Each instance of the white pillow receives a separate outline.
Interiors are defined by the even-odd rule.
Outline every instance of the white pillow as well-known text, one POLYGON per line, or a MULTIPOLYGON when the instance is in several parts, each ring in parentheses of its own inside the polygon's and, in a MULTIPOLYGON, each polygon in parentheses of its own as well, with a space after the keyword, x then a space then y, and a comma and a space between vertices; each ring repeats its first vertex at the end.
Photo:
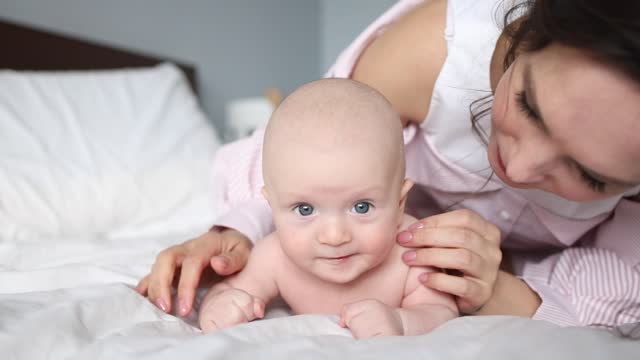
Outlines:
POLYGON ((214 152, 219 146, 218 136, 200 108, 182 73, 171 63, 149 68, 94 71, 32 72, 0 71, 0 239, 28 240, 49 237, 154 235, 187 231, 195 226, 203 226, 212 220, 214 213, 209 204, 210 167, 214 152))

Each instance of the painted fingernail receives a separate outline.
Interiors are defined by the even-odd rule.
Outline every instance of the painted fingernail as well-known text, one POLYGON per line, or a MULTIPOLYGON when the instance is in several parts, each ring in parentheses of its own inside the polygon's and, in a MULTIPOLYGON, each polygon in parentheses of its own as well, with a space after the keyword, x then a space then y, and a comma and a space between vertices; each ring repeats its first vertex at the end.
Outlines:
POLYGON ((180 315, 184 316, 187 315, 188 310, 187 309, 187 304, 185 300, 181 299, 179 301, 179 309, 180 315))
POLYGON ((415 260, 417 256, 415 251, 408 251, 403 254, 402 257, 404 261, 411 261, 415 260))
POLYGON ((407 228, 412 231, 423 228, 424 226, 425 225, 421 222, 417 222, 413 224, 407 228))
POLYGON ((156 300, 156 304, 163 312, 167 312, 168 308, 165 301, 163 299, 159 298, 156 300))
POLYGON ((405 244, 410 242, 412 240, 413 236, 410 232, 406 231, 402 231, 404 232, 399 233, 397 237, 397 241, 401 244, 405 244))
POLYGON ((422 283, 426 282, 428 278, 429 275, 426 272, 419 275, 418 280, 422 283))

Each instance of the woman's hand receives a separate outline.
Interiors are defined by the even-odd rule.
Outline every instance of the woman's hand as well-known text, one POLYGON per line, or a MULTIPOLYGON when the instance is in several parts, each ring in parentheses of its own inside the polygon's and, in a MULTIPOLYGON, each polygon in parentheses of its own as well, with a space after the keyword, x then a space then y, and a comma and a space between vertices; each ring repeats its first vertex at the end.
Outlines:
POLYGON ((419 279, 427 287, 457 296, 456 302, 461 313, 474 314, 484 306, 492 296, 502 256, 500 248, 500 230, 473 211, 462 209, 428 217, 415 223, 406 230, 398 234, 397 240, 402 246, 416 248, 403 254, 403 260, 409 265, 431 266, 449 270, 455 270, 461 274, 456 276, 450 272, 434 272, 422 274, 419 279))
POLYGON ((177 291, 178 299, 178 315, 187 316, 192 309, 196 290, 204 269, 209 265, 219 275, 229 275, 240 270, 245 266, 252 247, 251 241, 241 233, 233 229, 211 230, 196 238, 168 248, 159 253, 150 273, 141 280, 136 288, 139 293, 146 296, 159 308, 165 312, 170 312, 172 307, 171 298, 171 288, 176 270, 181 267, 177 291))

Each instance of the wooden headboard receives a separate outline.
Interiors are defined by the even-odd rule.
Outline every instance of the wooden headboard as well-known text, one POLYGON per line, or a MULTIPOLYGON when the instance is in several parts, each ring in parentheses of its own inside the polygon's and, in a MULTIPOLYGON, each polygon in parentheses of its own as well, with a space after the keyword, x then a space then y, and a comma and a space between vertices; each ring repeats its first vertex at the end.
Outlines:
POLYGON ((196 71, 194 66, 171 59, 163 58, 88 41, 57 33, 34 28, 9 21, 0 19, 0 42, 2 46, 2 51, 0 57, 0 69, 29 70, 87 70, 153 66, 159 63, 168 61, 174 63, 183 70, 193 89, 197 93, 196 71))

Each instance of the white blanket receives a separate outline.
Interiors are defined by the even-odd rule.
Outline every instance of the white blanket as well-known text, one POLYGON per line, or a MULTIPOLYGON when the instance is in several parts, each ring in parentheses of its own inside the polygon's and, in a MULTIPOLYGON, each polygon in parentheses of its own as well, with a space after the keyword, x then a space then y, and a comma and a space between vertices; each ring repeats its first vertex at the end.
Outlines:
POLYGON ((358 341, 352 338, 349 331, 338 326, 336 316, 320 315, 284 316, 281 308, 270 312, 270 319, 253 322, 204 336, 193 324, 192 319, 182 319, 163 313, 132 289, 139 277, 148 270, 158 250, 202 231, 198 229, 190 234, 178 234, 163 238, 117 239, 73 239, 16 245, 0 243, 0 294, 0 358, 7 359, 170 359, 186 357, 190 359, 239 359, 324 358, 375 359, 404 358, 445 359, 639 359, 640 343, 615 336, 603 330, 580 328, 561 328, 545 322, 512 317, 463 317, 446 324, 429 334, 417 337, 392 337, 358 341))
POLYGON ((213 187, 209 179, 210 162, 219 144, 215 133, 200 110, 185 81, 174 66, 164 65, 150 69, 95 72, 35 73, 0 72, 0 359, 225 359, 338 358, 361 359, 417 358, 424 359, 640 359, 640 344, 600 330, 556 327, 548 323, 508 317, 464 317, 449 323, 424 336, 378 338, 365 341, 355 341, 347 330, 337 325, 335 316, 321 315, 287 316, 281 307, 269 312, 271 319, 254 322, 205 336, 193 325, 193 319, 181 319, 162 313, 131 288, 148 272, 159 250, 204 232, 216 214, 210 200, 213 187))

